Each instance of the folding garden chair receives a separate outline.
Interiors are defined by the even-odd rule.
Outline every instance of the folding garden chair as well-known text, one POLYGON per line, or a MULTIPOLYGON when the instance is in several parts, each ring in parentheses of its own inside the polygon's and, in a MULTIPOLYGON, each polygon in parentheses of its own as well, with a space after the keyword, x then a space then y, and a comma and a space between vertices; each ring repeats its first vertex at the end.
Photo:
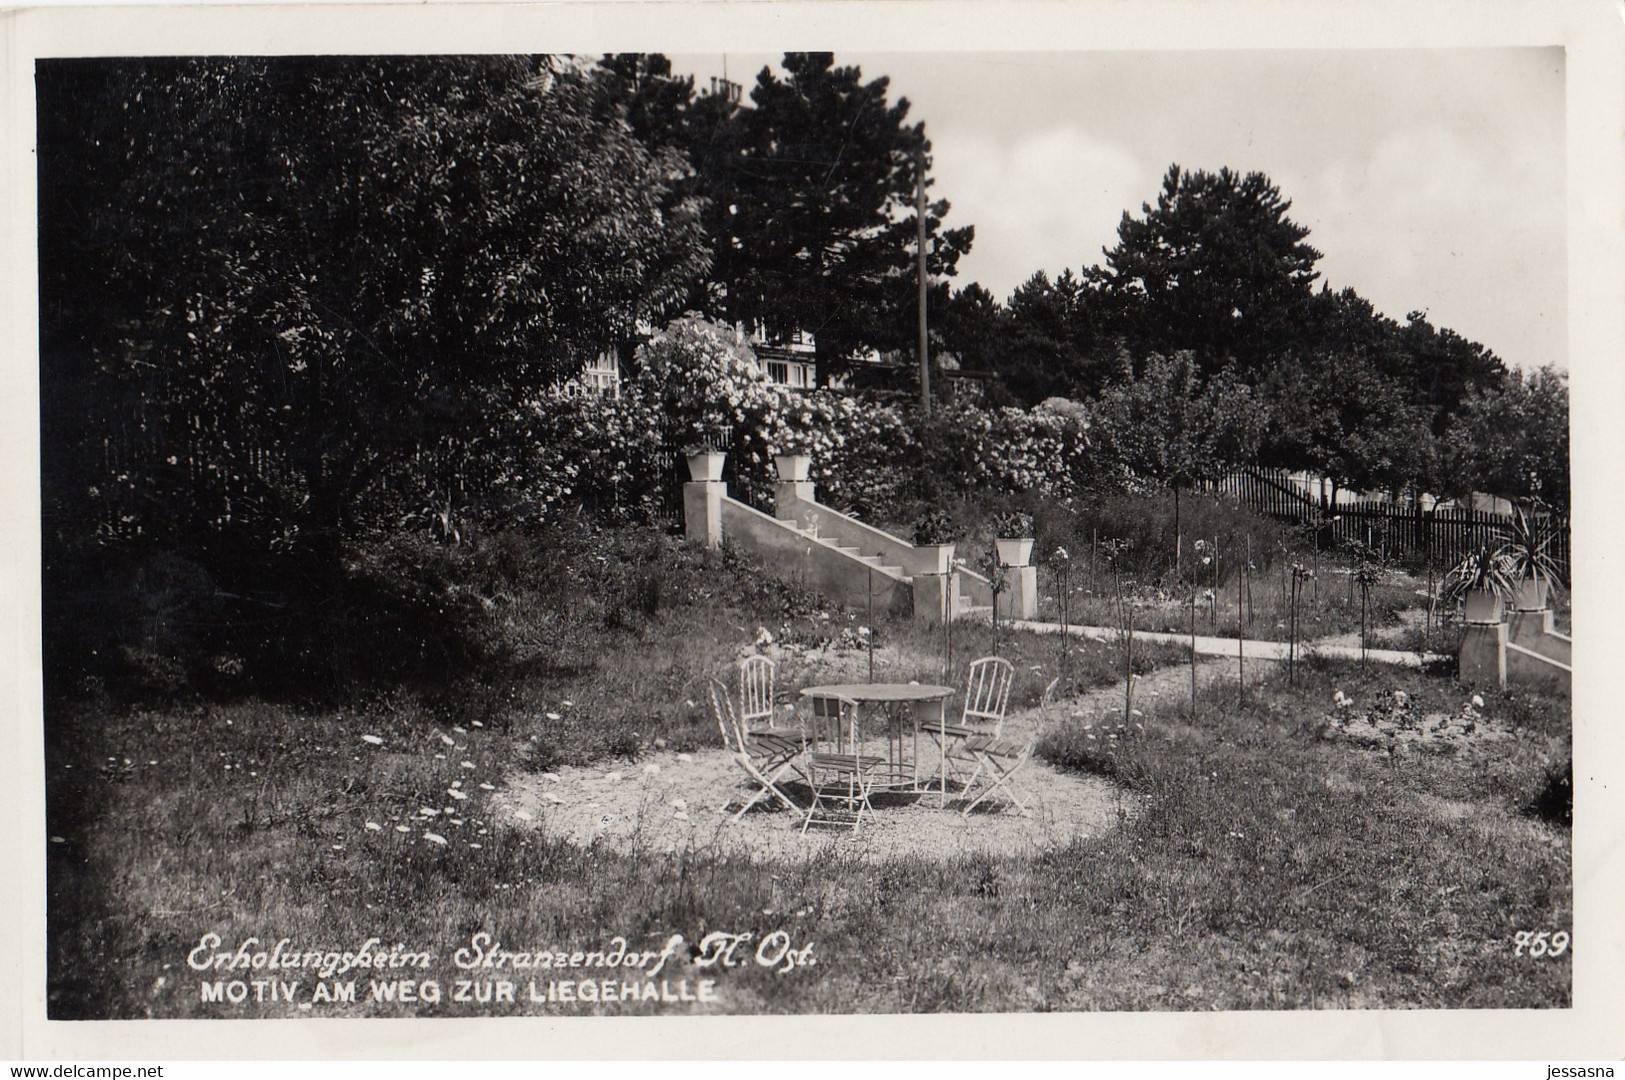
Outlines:
POLYGON ((1040 703, 1040 726, 1023 739, 1002 738, 1002 730, 990 735, 973 735, 963 741, 964 751, 977 765, 966 785, 966 795, 971 796, 961 812, 965 816, 995 793, 1002 791, 1023 814, 1029 813, 1026 804, 1011 781, 1026 766, 1032 755, 1041 732, 1048 727, 1049 713, 1059 676, 1048 684, 1040 703))
POLYGON ((984 657, 971 663, 968 671, 966 695, 959 724, 922 724, 922 728, 936 743, 940 754, 944 781, 959 772, 959 766, 980 764, 966 751, 965 742, 973 737, 991 734, 996 736, 1002 726, 1014 673, 1012 662, 998 657, 984 657))
POLYGON ((740 719, 747 731, 774 727, 776 663, 766 656, 754 655, 745 658, 741 663, 739 710, 740 719))
POLYGON ((805 750, 804 741, 791 735, 765 732, 749 733, 736 714, 726 686, 712 677, 710 687, 713 710, 722 734, 725 747, 746 774, 759 785, 759 789, 731 819, 736 821, 761 799, 770 794, 792 811, 803 809, 783 791, 780 785, 787 773, 806 776, 796 763, 805 750))
POLYGON ((877 774, 889 766, 884 756, 863 755, 855 744, 849 752, 841 750, 843 731, 851 733, 855 703, 847 699, 814 697, 812 701, 813 723, 813 749, 806 758, 806 776, 814 798, 802 823, 801 831, 804 835, 811 824, 849 824, 854 831, 858 829, 866 812, 873 812, 870 797, 877 774), (835 804, 844 805, 844 812, 834 809, 835 804), (824 751, 823 746, 834 747, 824 751))

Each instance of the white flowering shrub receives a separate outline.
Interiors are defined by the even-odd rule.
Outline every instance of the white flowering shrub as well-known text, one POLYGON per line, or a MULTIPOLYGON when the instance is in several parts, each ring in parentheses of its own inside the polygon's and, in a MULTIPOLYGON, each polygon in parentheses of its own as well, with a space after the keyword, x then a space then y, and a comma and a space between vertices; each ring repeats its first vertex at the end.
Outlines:
POLYGON ((661 417, 666 445, 680 451, 707 448, 726 451, 735 493, 759 502, 773 476, 771 461, 792 393, 772 382, 757 362, 741 332, 690 313, 674 321, 637 351, 636 369, 625 388, 627 399, 653 410, 661 417))
POLYGON ((552 393, 530 404, 528 421, 531 437, 537 440, 536 501, 550 511, 563 504, 583 505, 620 516, 648 520, 658 515, 664 474, 660 454, 663 447, 662 417, 658 409, 640 398, 601 399, 577 394, 552 393))
POLYGON ((764 506, 774 477, 773 454, 806 453, 812 457, 812 477, 823 501, 877 518, 891 517, 912 504, 944 494, 1037 492, 1058 498, 1072 497, 1098 485, 1103 474, 1090 453, 1089 418, 1084 408, 986 409, 970 403, 946 404, 924 419, 910 406, 859 398, 827 390, 793 391, 773 383, 756 362, 742 334, 693 314, 676 320, 640 349, 618 400, 555 393, 535 400, 514 422, 528 450, 516 471, 526 507, 545 512, 562 504, 579 504, 653 520, 668 492, 671 455, 706 446, 728 452, 727 478, 737 496, 764 506))

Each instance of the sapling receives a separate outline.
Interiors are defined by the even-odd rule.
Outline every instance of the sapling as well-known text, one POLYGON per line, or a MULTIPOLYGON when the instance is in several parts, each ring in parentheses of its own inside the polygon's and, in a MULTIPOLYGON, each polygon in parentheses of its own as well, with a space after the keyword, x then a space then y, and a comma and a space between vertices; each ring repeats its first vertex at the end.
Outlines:
POLYGON ((1125 706, 1124 723, 1130 722, 1132 713, 1133 673, 1132 655, 1133 641, 1133 604, 1125 601, 1124 609, 1126 614, 1125 661, 1126 670, 1125 687, 1125 706))
POLYGON ((1195 722, 1197 710, 1197 684, 1196 619, 1196 599, 1197 585, 1193 584, 1191 591, 1189 627, 1190 633, 1191 705, 1191 720, 1195 722))
POLYGON ((1298 602, 1302 592, 1302 582, 1311 575, 1309 570, 1299 563, 1291 563, 1290 570, 1289 626, 1288 679, 1289 685, 1295 683, 1295 654, 1298 602))
POLYGON ((1217 609, 1222 581, 1218 541, 1216 537, 1212 544, 1212 577, 1210 613, 1210 626, 1216 626, 1217 609))
POLYGON ((1362 671, 1366 665, 1368 642, 1368 629, 1369 595, 1371 587, 1380 582, 1380 569, 1369 563, 1360 565, 1355 575, 1360 589, 1361 614, 1360 631, 1361 663, 1362 671))
MULTIPOLYGON (((1242 578, 1245 595, 1247 614, 1247 624, 1252 624, 1254 617, 1254 608, 1251 587, 1251 580, 1250 571, 1254 569, 1251 557, 1251 537, 1250 533, 1246 536, 1245 552, 1244 573, 1242 578)), ((1241 603, 1240 597, 1238 592, 1238 616, 1241 603)))

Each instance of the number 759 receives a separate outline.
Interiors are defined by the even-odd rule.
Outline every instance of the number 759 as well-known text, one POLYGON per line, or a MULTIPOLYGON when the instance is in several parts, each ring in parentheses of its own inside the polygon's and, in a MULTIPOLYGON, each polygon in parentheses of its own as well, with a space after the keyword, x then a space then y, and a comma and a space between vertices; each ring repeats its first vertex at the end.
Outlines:
POLYGON ((1514 956, 1522 956, 1527 947, 1527 955, 1533 958, 1546 956, 1555 957, 1562 955, 1568 949, 1571 939, 1569 933, 1561 930, 1555 932, 1520 930, 1514 934, 1514 956))

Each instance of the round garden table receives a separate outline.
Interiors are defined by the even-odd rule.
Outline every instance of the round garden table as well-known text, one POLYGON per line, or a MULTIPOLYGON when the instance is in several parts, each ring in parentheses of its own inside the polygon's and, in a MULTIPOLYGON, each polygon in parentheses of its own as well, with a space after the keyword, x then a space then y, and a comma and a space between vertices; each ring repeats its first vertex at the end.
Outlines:
MULTIPOLYGON (((862 720, 867 707, 878 707, 889 712, 891 706, 909 704, 913 721, 913 755, 909 773, 913 788, 919 790, 919 735, 922 723, 935 723, 941 729, 946 723, 946 700, 956 691, 951 687, 933 684, 882 682, 820 685, 807 687, 799 692, 803 698, 837 699, 853 703, 851 729, 846 742, 852 752, 856 753, 862 741, 862 720)), ((904 775, 903 733, 900 725, 887 724, 888 759, 894 776, 904 775)), ((842 736, 838 722, 834 740, 837 752, 841 750, 842 736)), ((942 771, 944 799, 946 788, 946 768, 942 771)))

